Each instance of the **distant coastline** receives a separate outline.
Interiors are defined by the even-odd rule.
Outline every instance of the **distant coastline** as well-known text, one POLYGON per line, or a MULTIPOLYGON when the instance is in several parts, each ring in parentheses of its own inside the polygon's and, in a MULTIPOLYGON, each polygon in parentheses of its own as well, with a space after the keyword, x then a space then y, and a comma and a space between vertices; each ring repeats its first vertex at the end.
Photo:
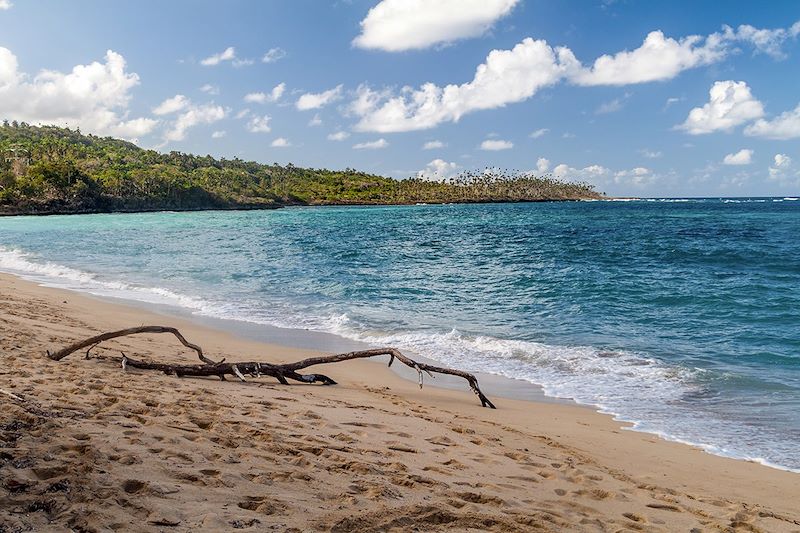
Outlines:
MULTIPOLYGON (((489 199, 472 201, 434 202, 376 203, 319 203, 253 204, 215 205, 186 207, 152 206, 109 208, 95 207, 38 205, 28 206, 0 206, 0 217, 27 216, 85 215, 92 214, 121 214, 175 212, 228 211, 244 211, 275 210, 290 207, 385 207, 400 206, 407 207, 425 205, 450 205, 540 203, 577 202, 597 199, 591 198, 564 199, 501 200, 493 200, 489 199)), ((603 200, 611 200, 611 197, 604 197, 603 200)))
POLYGON ((172 152, 166 154, 144 149, 126 141, 83 134, 79 131, 51 126, 37 126, 5 121, 0 128, 0 215, 33 215, 126 212, 271 209, 299 205, 387 205, 497 203, 582 200, 606 198, 589 184, 562 181, 549 175, 537 176, 527 172, 512 172, 491 168, 433 179, 415 177, 399 180, 351 169, 337 170, 304 168, 291 165, 268 164, 172 152))

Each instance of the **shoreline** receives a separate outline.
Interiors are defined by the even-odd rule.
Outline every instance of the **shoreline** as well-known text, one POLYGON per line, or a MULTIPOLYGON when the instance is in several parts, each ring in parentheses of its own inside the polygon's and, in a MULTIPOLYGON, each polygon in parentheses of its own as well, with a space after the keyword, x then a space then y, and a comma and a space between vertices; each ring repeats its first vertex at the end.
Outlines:
POLYGON ((434 201, 421 203, 416 202, 398 203, 287 203, 280 204, 248 205, 173 208, 162 207, 148 208, 118 209, 75 209, 11 212, 0 208, 0 217, 47 216, 64 216, 102 214, 129 214, 148 213, 226 211, 249 211, 272 210, 295 207, 398 207, 405 206, 440 205, 505 204, 536 203, 554 203, 592 201, 612 201, 614 197, 607 197, 595 198, 588 197, 584 198, 558 198, 515 200, 472 200, 441 202, 434 201))
MULTIPOLYGON (((721 457, 645 433, 622 430, 623 424, 583 406, 501 398, 482 380, 483 391, 498 405, 497 411, 481 408, 470 391, 418 386, 374 362, 358 361, 325 367, 339 386, 280 385, 269 380, 241 383, 174 377, 144 372, 128 372, 122 382, 118 366, 77 356, 55 363, 45 358, 42 351, 99 331, 153 322, 176 327, 210 354, 241 360, 254 354, 271 361, 300 359, 318 351, 257 342, 205 325, 63 289, 44 287, 9 274, 0 274, 0 348, 6 372, 0 375, 0 388, 25 399, 3 415, 25 421, 40 410, 56 414, 37 423, 60 427, 19 432, 3 452, 14 456, 11 478, 32 488, 16 492, 0 485, 0 502, 19 502, 37 489, 86 517, 97 526, 118 519, 122 530, 136 530, 144 517, 152 530, 169 520, 181 530, 218 527, 247 519, 289 528, 313 523, 316 530, 381 530, 409 515, 427 531, 448 525, 517 532, 533 526, 533 515, 544 530, 588 529, 590 522, 656 530, 726 527, 738 522, 771 531, 792 531, 800 522, 795 503, 800 496, 800 479, 796 474, 746 461, 721 457), (63 494, 46 492, 54 480, 71 478, 82 487, 63 494), (61 465, 54 476, 22 460, 26 457, 61 465), (275 471, 259 492, 254 489, 259 480, 246 472, 275 471), (174 477, 180 471, 208 470, 218 482, 193 475, 174 477), (88 452, 93 460, 79 472, 70 466, 88 452), (258 493, 229 507, 232 490, 239 495, 258 493), (214 512, 194 506, 199 499, 211 502, 214 512), (207 458, 234 453, 232 464, 223 461, 207 458), (137 519, 137 508, 152 510, 137 519), (78 457, 70 444, 82 443, 78 457), (353 447, 362 451, 348 459, 353 447), (97 467, 106 473, 95 478, 97 467)), ((141 336, 107 344, 98 353, 116 357, 120 350, 148 358, 186 361, 187 354, 170 338, 141 336)), ((42 527, 42 512, 29 511, 20 515, 0 513, 0 522, 15 520, 42 527)))
MULTIPOLYGON (((335 333, 290 327, 283 327, 237 319, 215 317, 211 315, 197 314, 189 308, 173 303, 157 303, 145 300, 96 293, 86 290, 62 286, 43 275, 28 275, 0 270, 0 276, 12 276, 44 288, 65 291, 98 301, 138 309, 146 313, 162 316, 168 321, 176 319, 255 342, 277 347, 310 351, 317 354, 326 353, 339 353, 378 347, 368 343, 343 336, 335 333)), ((494 388, 494 396, 506 399, 548 404, 561 404, 588 410, 595 414, 608 418, 624 430, 655 437, 663 441, 687 446, 717 457, 756 464, 783 472, 799 474, 800 470, 772 463, 761 458, 725 453, 710 445, 694 442, 659 431, 638 428, 640 421, 630 419, 596 404, 581 402, 571 397, 561 397, 546 394, 542 385, 524 379, 478 371, 472 371, 481 383, 485 383, 494 388)), ((426 385, 455 391, 463 387, 463 380, 448 376, 437 376, 435 380, 427 380, 426 385)), ((390 372, 414 384, 419 381, 416 372, 402 365, 393 365, 390 372)), ((430 364, 439 365, 443 363, 410 351, 413 359, 430 364)), ((375 364, 376 360, 364 360, 364 364, 375 364)))

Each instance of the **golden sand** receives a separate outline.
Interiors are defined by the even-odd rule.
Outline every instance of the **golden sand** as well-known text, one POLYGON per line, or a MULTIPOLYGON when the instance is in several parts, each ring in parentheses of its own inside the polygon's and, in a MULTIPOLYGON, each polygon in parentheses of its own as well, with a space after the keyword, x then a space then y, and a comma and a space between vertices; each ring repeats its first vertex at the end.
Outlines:
MULTIPOLYGON (((188 322, 0 275, 0 388, 24 400, 0 393, 0 531, 441 531, 800 531, 800 476, 755 464, 713 456, 691 447, 624 430, 610 418, 578 406, 506 400, 485 389, 499 410, 482 409, 473 394, 426 386, 423 390, 377 363, 357 361, 327 366, 323 371, 339 382, 339 386, 281 385, 270 379, 241 382, 180 378, 149 372, 121 369, 118 365, 76 354, 56 363, 46 358, 43 352, 101 331, 146 324, 174 325, 212 357, 289 362, 312 352, 251 342, 188 322)), ((121 351, 141 358, 193 362, 195 356, 168 336, 141 336, 109 342, 94 352, 116 356, 121 351)))

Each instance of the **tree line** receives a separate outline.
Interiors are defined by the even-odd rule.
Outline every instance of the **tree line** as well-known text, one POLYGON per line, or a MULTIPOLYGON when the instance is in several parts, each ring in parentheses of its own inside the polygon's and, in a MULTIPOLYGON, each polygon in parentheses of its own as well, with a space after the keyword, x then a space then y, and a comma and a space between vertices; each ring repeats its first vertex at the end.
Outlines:
POLYGON ((4 121, 0 129, 0 213, 90 212, 124 210, 233 208, 265 208, 291 205, 401 204, 571 200, 601 197, 590 184, 563 182, 552 177, 487 169, 437 181, 414 177, 398 180, 350 169, 334 170, 297 167, 291 164, 283 165, 195 155, 174 151, 166 153, 141 148, 132 143, 114 138, 82 134, 79 130, 4 121))

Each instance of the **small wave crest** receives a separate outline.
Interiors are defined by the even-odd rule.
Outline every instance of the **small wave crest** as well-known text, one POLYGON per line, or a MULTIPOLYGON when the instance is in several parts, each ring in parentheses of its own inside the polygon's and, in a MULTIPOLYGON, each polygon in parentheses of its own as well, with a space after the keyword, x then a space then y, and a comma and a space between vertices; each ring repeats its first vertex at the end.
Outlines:
POLYGON ((43 261, 31 254, 18 250, 0 246, 0 271, 5 271, 47 286, 83 291, 100 296, 107 296, 142 301, 147 303, 173 305, 194 310, 202 310, 207 305, 202 300, 179 294, 168 289, 156 287, 144 287, 117 281, 102 280, 96 275, 47 261, 43 261))

